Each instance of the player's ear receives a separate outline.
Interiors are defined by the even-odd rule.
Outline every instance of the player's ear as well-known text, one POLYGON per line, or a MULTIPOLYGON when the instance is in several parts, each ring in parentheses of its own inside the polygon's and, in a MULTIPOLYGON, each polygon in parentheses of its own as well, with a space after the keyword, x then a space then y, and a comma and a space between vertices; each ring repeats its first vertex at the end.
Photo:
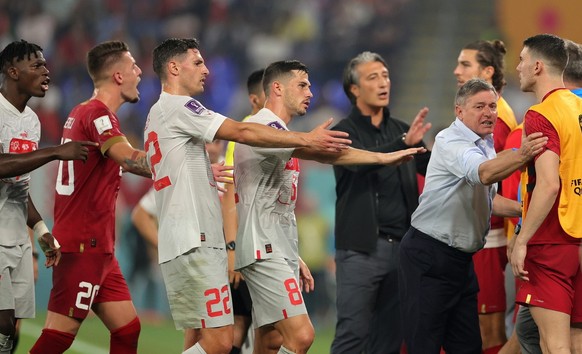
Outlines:
POLYGON ((113 73, 113 80, 118 84, 122 84, 123 82, 123 75, 119 72, 117 71, 113 73))
POLYGON ((18 80, 19 76, 19 71, 15 66, 11 66, 7 68, 6 72, 9 77, 14 80, 18 80))

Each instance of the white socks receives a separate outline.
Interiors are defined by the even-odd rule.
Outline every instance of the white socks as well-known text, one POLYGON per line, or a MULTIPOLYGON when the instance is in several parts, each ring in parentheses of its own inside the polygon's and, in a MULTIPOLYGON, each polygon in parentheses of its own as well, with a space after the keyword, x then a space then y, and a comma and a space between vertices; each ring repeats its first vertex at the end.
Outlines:
POLYGON ((181 354, 207 354, 203 348, 201 346, 199 342, 193 346, 188 349, 181 354))
POLYGON ((278 352, 278 354, 294 354, 296 353, 288 349, 283 346, 281 346, 278 352))

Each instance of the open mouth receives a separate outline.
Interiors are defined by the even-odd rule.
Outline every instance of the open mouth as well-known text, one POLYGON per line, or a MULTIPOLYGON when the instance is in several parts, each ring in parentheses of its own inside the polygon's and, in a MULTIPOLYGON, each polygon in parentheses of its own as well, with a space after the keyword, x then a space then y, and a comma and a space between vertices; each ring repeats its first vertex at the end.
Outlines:
POLYGON ((383 100, 387 99, 388 98, 388 94, 387 92, 383 92, 379 94, 378 97, 383 100))
POLYGON ((41 85, 41 89, 46 92, 49 88, 50 78, 48 78, 42 82, 41 85))
POLYGON ((492 127, 494 124, 494 122, 490 121, 484 121, 482 124, 488 127, 492 127))

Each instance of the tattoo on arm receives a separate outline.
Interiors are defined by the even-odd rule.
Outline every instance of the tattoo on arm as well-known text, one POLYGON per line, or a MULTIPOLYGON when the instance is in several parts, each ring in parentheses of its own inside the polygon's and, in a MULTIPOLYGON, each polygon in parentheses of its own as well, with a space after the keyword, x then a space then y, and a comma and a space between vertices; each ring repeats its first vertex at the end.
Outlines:
POLYGON ((132 153, 131 158, 125 160, 127 167, 127 171, 141 176, 148 177, 152 177, 151 171, 147 163, 147 158, 145 152, 137 150, 132 153))

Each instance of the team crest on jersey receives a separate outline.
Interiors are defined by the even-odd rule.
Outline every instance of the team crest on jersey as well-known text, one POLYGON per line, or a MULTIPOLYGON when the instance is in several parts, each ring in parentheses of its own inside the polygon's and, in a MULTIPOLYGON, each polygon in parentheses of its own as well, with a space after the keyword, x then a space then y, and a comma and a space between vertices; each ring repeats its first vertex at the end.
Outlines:
POLYGON ((73 126, 75 120, 76 119, 72 117, 68 117, 64 125, 64 129, 71 129, 73 126))
POLYGON ((276 129, 281 130, 286 130, 278 121, 274 121, 269 123, 266 125, 276 129))
POLYGON ((201 115, 202 113, 205 109, 205 107, 203 106, 197 101, 193 99, 184 104, 186 105, 184 106, 193 112, 198 115, 201 115))
POLYGON ((31 152, 37 150, 37 143, 33 141, 28 140, 24 139, 14 138, 10 141, 9 149, 9 153, 24 153, 31 152))
POLYGON ((582 132, 582 114, 580 115, 579 116, 579 125, 582 132))
POLYGON ((205 233, 201 233, 200 236, 201 242, 205 242, 206 240, 206 238, 205 233))
POLYGON ((272 245, 271 244, 267 244, 266 243, 265 248, 266 253, 271 253, 273 252, 272 247, 272 245))

